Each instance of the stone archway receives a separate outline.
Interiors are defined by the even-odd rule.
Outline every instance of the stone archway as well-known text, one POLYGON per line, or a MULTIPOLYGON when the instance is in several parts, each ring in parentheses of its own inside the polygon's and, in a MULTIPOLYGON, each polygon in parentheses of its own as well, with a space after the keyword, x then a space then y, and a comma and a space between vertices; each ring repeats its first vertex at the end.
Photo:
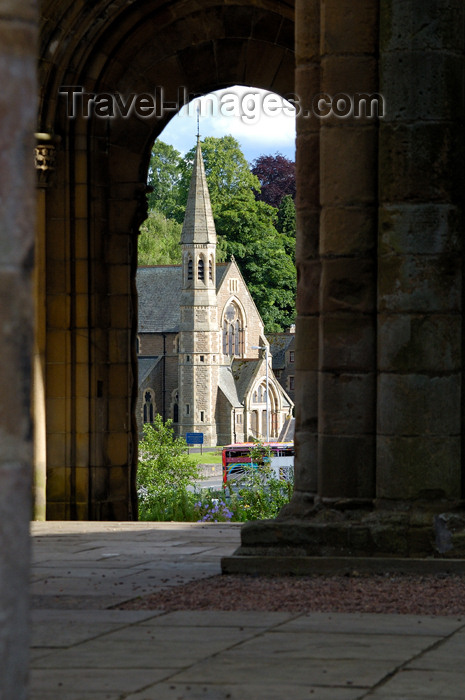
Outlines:
POLYGON ((294 91, 294 38, 293 3, 274 0, 225 2, 221 0, 198 2, 124 2, 102 0, 78 11, 73 2, 43 3, 42 14, 40 132, 49 136, 55 147, 55 166, 41 192, 40 205, 44 231, 45 261, 39 273, 46 291, 40 323, 45 330, 41 355, 46 376, 47 518, 122 519, 136 518, 135 473, 137 431, 133 413, 137 390, 135 345, 137 308, 135 284, 137 233, 146 214, 145 183, 151 144, 167 123, 169 113, 158 119, 140 119, 134 113, 126 119, 69 118, 66 86, 82 87, 85 93, 153 94, 163 86, 163 101, 176 103, 180 86, 190 93, 201 93, 238 83, 262 87, 285 95, 294 91))

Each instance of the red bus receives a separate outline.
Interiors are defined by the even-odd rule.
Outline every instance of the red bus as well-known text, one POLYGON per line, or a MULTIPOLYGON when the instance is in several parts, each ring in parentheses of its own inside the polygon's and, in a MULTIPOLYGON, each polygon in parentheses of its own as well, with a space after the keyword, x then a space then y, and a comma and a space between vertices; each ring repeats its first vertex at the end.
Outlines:
MULTIPOLYGON (((222 451, 223 477, 223 485, 225 486, 228 481, 239 480, 244 474, 245 468, 251 464, 250 452, 252 448, 256 447, 256 443, 236 443, 225 446, 222 451)), ((278 479, 288 480, 293 477, 294 467, 294 442, 289 442, 281 443, 277 442, 263 443, 271 448, 271 458, 270 465, 273 471, 273 476, 278 479)))

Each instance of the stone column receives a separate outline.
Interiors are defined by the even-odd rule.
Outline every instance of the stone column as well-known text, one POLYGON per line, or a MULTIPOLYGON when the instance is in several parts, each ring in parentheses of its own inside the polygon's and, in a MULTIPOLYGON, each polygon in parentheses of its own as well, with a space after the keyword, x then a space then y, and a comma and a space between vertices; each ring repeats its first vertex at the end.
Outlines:
POLYGON ((320 122, 311 115, 313 95, 320 93, 320 0, 308 0, 296 3, 296 70, 295 89, 300 102, 300 113, 297 118, 296 169, 299 183, 305 183, 305 187, 299 186, 296 199, 297 227, 296 260, 298 281, 297 300, 296 348, 295 353, 296 385, 295 395, 296 417, 295 441, 297 456, 295 479, 295 493, 289 510, 293 513, 300 513, 307 505, 311 506, 318 489, 318 353, 319 331, 319 290, 321 271, 319 256, 319 230, 320 208, 319 176, 320 164, 320 122))
POLYGON ((461 444, 462 416, 462 264, 464 160, 463 118, 464 44, 464 6, 462 0, 438 0, 418 3, 413 0, 391 0, 383 3, 381 42, 381 89, 386 99, 387 113, 380 130, 379 285, 377 495, 382 500, 427 500, 435 508, 445 508, 444 501, 455 501, 463 496, 461 444))
POLYGON ((376 281, 376 205, 378 124, 376 119, 358 116, 355 95, 377 93, 377 46, 378 4, 375 0, 351 1, 331 0, 327 2, 296 3, 296 91, 303 105, 297 129, 298 225, 297 265, 298 275, 296 346, 297 389, 296 394, 296 489, 292 504, 285 511, 286 515, 302 516, 313 504, 315 495, 326 502, 342 499, 370 500, 375 493, 376 281), (331 100, 333 104, 332 114, 324 114, 331 100))
POLYGON ((32 406, 34 429, 34 458, 33 519, 38 520, 46 520, 46 483, 47 479, 46 428, 46 403, 45 399, 46 355, 46 212, 47 188, 54 169, 55 149, 50 134, 37 134, 38 143, 35 149, 35 163, 37 179, 37 216, 35 243, 34 285, 35 309, 35 326, 32 381, 32 406))
MULTIPOLYGON (((380 128, 351 118, 327 121, 320 128, 320 197, 319 258, 311 246, 318 238, 305 230, 302 203, 299 209, 299 312, 297 334, 302 391, 297 394, 297 416, 296 495, 276 520, 245 524, 242 532, 242 545, 231 560, 223 560, 223 571, 272 571, 275 566, 282 572, 347 571, 367 565, 370 570, 409 570, 436 566, 439 571, 463 570, 465 555, 464 471, 462 466, 463 400, 462 360, 464 335, 462 319, 464 146, 464 32, 465 8, 460 0, 383 0, 379 4, 373 0, 326 0, 321 5, 321 83, 324 93, 375 92, 378 78, 377 49, 379 43, 379 89, 384 105, 380 128), (318 473, 315 479, 315 451, 300 450, 306 415, 318 426, 318 473), (318 410, 315 414, 315 384, 308 379, 318 366, 318 410), (332 558, 326 570, 323 559, 332 558)), ((302 165, 309 157, 301 153, 297 172, 300 201, 315 205, 315 184, 302 165)), ((315 28, 297 29, 298 77, 300 36, 312 37, 315 28)), ((306 126, 299 125, 298 148, 303 148, 306 126)), ((308 69, 303 85, 312 83, 308 69)))
POLYGON ((36 43, 37 21, 34 3, 24 0, 3 4, 0 25, 0 74, 2 87, 0 94, 0 343, 3 352, 0 367, 0 687, 0 697, 4 700, 25 700, 27 694, 28 636, 29 522, 31 511, 32 438, 30 412, 30 383, 33 328, 33 309, 31 276, 33 263, 35 191, 33 155, 34 143, 33 137, 36 115, 36 43))
POLYGON ((320 180, 321 206, 320 239, 321 280, 319 297, 320 327, 319 350, 319 496, 326 501, 345 499, 367 500, 373 498, 375 491, 376 279, 376 238, 377 224, 376 207, 378 119, 369 98, 363 104, 357 95, 374 95, 378 89, 377 42, 378 0, 330 0, 322 3, 321 44, 321 93, 325 95, 321 120, 320 180), (325 117, 331 99, 332 114, 325 117))

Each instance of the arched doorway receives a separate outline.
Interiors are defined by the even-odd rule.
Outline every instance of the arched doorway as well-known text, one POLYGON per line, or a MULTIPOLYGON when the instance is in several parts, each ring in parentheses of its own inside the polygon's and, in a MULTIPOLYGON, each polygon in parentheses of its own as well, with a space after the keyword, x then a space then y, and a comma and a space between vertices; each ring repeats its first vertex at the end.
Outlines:
POLYGON ((200 93, 240 83, 269 89, 282 95, 294 92, 294 31, 292 3, 276 0, 243 2, 205 1, 200 10, 197 2, 137 2, 130 5, 101 0, 85 11, 76 10, 72 2, 42 3, 43 24, 40 72, 41 84, 40 132, 50 137, 55 151, 55 166, 41 192, 40 214, 44 223, 45 260, 39 271, 47 290, 41 321, 45 339, 42 351, 47 378, 46 405, 47 461, 47 518, 127 519, 136 517, 135 473, 137 432, 134 411, 137 392, 136 367, 136 253, 138 229, 146 214, 145 183, 151 145, 178 106, 181 92, 200 93), (154 95, 164 107, 163 116, 146 119, 126 108, 133 95, 154 95), (108 111, 89 109, 90 117, 84 118, 86 95, 113 95, 120 94, 120 116, 107 119, 108 111), (69 118, 74 105, 76 109, 75 118, 69 118))

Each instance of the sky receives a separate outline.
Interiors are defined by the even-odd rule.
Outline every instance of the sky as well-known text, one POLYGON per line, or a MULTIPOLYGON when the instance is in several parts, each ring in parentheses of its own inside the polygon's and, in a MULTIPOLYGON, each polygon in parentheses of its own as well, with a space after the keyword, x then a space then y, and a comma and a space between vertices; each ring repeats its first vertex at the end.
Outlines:
MULTIPOLYGON (((275 155, 279 153, 291 160, 295 160, 295 118, 292 106, 274 93, 244 86, 234 86, 224 90, 217 91, 199 99, 201 103, 199 121, 201 139, 210 136, 218 138, 227 135, 232 135, 239 143, 246 159, 250 163, 261 155, 275 155)), ((171 145, 183 154, 192 148, 196 141, 197 127, 197 108, 199 100, 194 100, 173 117, 159 137, 163 141, 171 145)))

